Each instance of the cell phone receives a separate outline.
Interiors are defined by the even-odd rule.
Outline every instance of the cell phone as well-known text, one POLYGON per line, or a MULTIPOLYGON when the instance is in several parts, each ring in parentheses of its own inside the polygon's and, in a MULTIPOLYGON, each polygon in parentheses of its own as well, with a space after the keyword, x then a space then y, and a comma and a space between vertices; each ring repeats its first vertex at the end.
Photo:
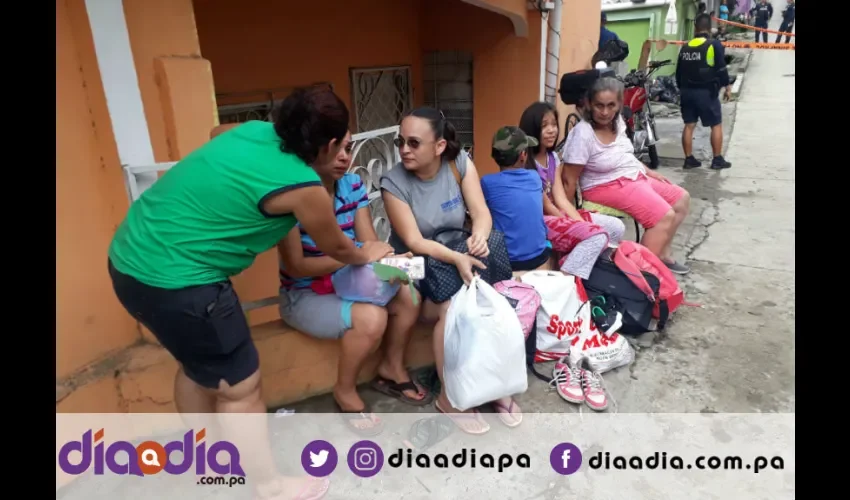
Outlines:
POLYGON ((380 263, 386 265, 398 268, 406 272, 410 279, 415 280, 422 280, 425 276, 425 269, 424 258, 420 256, 416 256, 411 258, 405 257, 388 257, 381 259, 380 263))

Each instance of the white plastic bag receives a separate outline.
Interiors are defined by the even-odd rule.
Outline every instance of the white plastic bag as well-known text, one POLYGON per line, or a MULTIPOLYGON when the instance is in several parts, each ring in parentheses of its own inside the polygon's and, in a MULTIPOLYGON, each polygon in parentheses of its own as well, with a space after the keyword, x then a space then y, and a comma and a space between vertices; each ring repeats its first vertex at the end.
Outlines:
POLYGON ((570 352, 571 343, 578 335, 582 327, 589 327, 585 323, 585 319, 578 314, 583 302, 579 296, 574 278, 557 271, 531 271, 521 276, 521 281, 534 287, 542 299, 537 314, 537 326, 536 359, 543 361, 557 360, 566 355, 570 352))
POLYGON ((448 399, 452 406, 463 411, 497 399, 523 393, 528 389, 523 330, 519 320, 508 300, 476 275, 469 286, 464 285, 451 300, 447 314, 444 339, 444 377, 448 399))
POLYGON ((541 296, 541 306, 538 311, 537 320, 537 359, 554 360, 568 354, 572 363, 577 363, 585 357, 593 370, 603 373, 634 362, 634 351, 625 338, 617 333, 606 335, 598 330, 592 319, 590 304, 585 304, 584 292, 576 283, 576 278, 559 272, 536 271, 523 274, 522 281, 533 286, 541 296))
MULTIPOLYGON (((569 356, 573 365, 577 365, 583 358, 587 359, 592 369, 600 374, 632 363, 635 358, 634 350, 628 342, 625 337, 615 332, 610 335, 606 335, 597 329, 594 323, 589 320, 590 328, 582 328, 578 336, 576 336, 572 345, 569 356)), ((585 307, 580 314, 590 320, 589 307, 585 307)))

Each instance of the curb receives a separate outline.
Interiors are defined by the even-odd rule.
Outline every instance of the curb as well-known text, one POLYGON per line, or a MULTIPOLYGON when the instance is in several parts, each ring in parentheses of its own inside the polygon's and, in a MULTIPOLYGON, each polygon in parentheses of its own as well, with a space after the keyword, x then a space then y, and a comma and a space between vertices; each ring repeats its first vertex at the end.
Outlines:
POLYGON ((750 63, 753 52, 754 51, 750 50, 745 57, 743 63, 737 68, 738 70, 736 73, 736 80, 732 87, 731 92, 731 97, 736 100, 741 91, 742 86, 744 78, 750 63))
POLYGON ((744 72, 737 75, 736 80, 731 89, 731 94, 732 98, 737 98, 740 93, 742 85, 744 78, 744 72))

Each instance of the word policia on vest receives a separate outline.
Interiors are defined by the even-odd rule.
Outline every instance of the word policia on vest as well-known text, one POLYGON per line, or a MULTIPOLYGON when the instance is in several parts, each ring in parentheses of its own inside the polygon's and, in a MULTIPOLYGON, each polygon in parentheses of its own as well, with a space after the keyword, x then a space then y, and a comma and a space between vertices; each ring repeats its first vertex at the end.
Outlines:
POLYGON ((745 24, 735 22, 726 20, 720 19, 716 17, 711 17, 714 21, 742 28, 775 34, 792 37, 796 37, 795 33, 777 31, 766 28, 762 28, 745 24))

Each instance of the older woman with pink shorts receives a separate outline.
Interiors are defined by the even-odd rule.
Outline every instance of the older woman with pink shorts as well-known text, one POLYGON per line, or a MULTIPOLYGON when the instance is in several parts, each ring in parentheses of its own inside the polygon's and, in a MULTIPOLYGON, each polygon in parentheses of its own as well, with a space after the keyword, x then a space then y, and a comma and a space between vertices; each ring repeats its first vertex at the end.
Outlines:
POLYGON ((625 124, 620 115, 623 102, 623 85, 617 79, 605 77, 597 80, 590 90, 583 110, 584 118, 570 132, 563 153, 565 187, 568 193, 574 193, 578 182, 583 199, 619 210, 631 216, 646 230, 641 242, 664 262, 673 273, 682 274, 689 273, 689 266, 675 261, 672 255, 672 239, 688 213, 690 202, 690 194, 658 173, 648 169, 634 156, 632 143, 625 134, 625 124))

